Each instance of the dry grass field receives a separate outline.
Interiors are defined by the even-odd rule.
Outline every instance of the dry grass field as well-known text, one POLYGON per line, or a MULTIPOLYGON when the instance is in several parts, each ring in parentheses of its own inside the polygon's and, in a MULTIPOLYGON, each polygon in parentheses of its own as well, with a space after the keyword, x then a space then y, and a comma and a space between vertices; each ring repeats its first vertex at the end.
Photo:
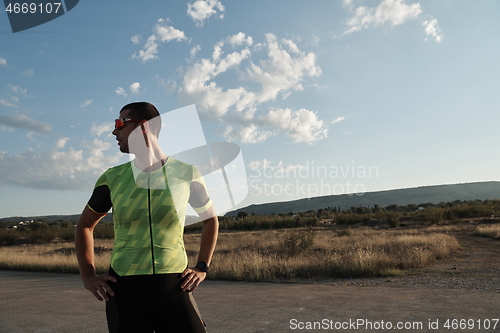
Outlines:
POLYGON ((493 238, 498 239, 500 239, 500 227, 499 223, 494 225, 490 225, 480 226, 473 232, 473 235, 477 236, 493 238))
MULTIPOLYGON (((214 279, 254 281, 282 281, 315 280, 333 277, 348 277, 401 275, 404 269, 415 267, 424 267, 448 256, 459 248, 458 241, 444 233, 430 233, 419 230, 375 230, 368 228, 358 228, 343 232, 336 231, 329 229, 315 228, 314 229, 272 230, 248 232, 221 233, 217 249, 214 255, 210 277, 214 279)), ((199 235, 186 235, 186 248, 195 248, 199 235)), ((191 260, 196 260, 192 255, 191 260)))
MULTIPOLYGON (((405 269, 424 267, 445 258, 458 249, 459 245, 455 238, 446 234, 449 228, 444 225, 416 229, 377 229, 365 227, 339 229, 328 227, 303 228, 251 231, 221 232, 219 238, 209 275, 210 279, 253 281, 311 281, 334 277, 361 277, 402 275, 405 269)), ((78 273, 78 268, 72 242, 54 242, 49 244, 34 245, 0 246, 0 269, 78 273)), ((97 251, 95 264, 99 273, 108 271, 112 240, 97 239, 95 244, 97 251)), ((200 234, 185 234, 185 243, 191 265, 195 262, 200 234)))
MULTIPOLYGON (((0 269, 50 272, 79 273, 76 256, 74 253, 74 243, 70 242, 56 242, 47 244, 33 245, 5 246, 0 247, 0 269)), ((104 252, 95 256, 95 264, 99 273, 105 272, 109 269, 110 252, 104 252)), ((107 240, 95 239, 95 247, 103 247, 112 248, 113 240, 107 240)))

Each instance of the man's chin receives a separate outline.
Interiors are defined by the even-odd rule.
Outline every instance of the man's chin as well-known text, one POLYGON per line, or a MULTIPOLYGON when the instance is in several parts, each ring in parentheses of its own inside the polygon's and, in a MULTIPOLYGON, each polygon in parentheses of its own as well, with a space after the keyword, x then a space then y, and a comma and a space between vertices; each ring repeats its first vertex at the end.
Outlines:
POLYGON ((120 146, 119 148, 122 153, 129 153, 129 151, 128 147, 124 146, 120 146))

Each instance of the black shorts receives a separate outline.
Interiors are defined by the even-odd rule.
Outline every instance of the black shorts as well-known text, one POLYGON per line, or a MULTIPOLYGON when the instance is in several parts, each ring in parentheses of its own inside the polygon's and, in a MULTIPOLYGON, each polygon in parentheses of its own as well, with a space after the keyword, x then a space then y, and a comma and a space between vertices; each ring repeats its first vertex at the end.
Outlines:
POLYGON ((117 279, 116 283, 107 281, 115 294, 106 304, 106 314, 110 333, 167 333, 174 333, 178 332, 189 333, 206 333, 205 325, 200 315, 193 297, 192 292, 183 291, 179 288, 182 282, 181 273, 128 276, 119 276, 111 268, 109 273, 117 279))

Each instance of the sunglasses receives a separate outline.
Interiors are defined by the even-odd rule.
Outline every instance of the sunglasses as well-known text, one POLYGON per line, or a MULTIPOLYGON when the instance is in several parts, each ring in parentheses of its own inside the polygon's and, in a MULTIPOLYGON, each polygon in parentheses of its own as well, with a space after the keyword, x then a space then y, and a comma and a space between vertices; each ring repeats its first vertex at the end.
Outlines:
POLYGON ((133 119, 125 118, 117 118, 119 119, 115 119, 115 129, 117 129, 124 126, 126 122, 131 121, 136 122, 140 122, 144 120, 133 119))

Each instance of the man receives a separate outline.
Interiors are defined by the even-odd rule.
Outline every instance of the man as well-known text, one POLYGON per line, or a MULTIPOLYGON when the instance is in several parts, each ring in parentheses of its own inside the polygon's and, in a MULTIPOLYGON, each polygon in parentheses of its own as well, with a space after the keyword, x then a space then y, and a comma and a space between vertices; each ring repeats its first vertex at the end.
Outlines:
POLYGON ((215 247, 218 231, 218 221, 211 201, 206 191, 203 178, 195 167, 169 157, 159 148, 158 137, 161 127, 161 118, 156 108, 150 103, 141 102, 125 105, 120 112, 120 118, 116 120, 114 132, 121 152, 136 154, 133 161, 109 169, 98 179, 91 197, 83 211, 75 231, 75 245, 83 284, 99 301, 105 299, 109 332, 194 332, 205 332, 205 325, 200 316, 193 298, 192 293, 205 278, 215 247), (94 266, 94 254, 93 229, 112 206, 115 234, 109 274, 97 275, 94 266), (188 201, 203 220, 200 250, 196 267, 187 269, 187 257, 183 242, 183 229, 186 209, 188 201))

